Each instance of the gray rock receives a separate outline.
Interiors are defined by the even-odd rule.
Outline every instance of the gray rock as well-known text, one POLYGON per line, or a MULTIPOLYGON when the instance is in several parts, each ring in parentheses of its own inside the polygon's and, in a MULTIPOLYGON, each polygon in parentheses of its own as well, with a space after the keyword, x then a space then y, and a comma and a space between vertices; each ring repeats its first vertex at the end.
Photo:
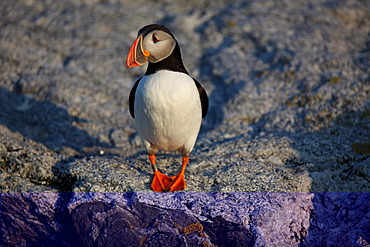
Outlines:
POLYGON ((34 193, 30 194, 22 193, 2 193, 0 198, 1 206, 1 211, 0 223, 1 229, 0 233, 1 235, 0 242, 1 246, 77 246, 82 244, 75 230, 69 213, 66 206, 72 195, 67 193, 63 194, 53 193, 34 193))
MULTIPOLYGON (((323 191, 370 192, 369 130, 370 126, 369 36, 370 28, 369 3, 361 0, 337 1, 190 1, 184 2, 158 1, 43 1, 0 1, 0 193, 0 246, 89 246, 94 245, 159 246, 159 242, 179 246, 315 246, 319 245, 368 246, 370 241, 369 193, 233 193, 238 192, 319 192, 323 191), (142 193, 149 191, 152 174, 149 163, 128 111, 128 94, 135 80, 144 73, 145 68, 124 69, 125 56, 139 28, 150 23, 162 23, 172 30, 181 45, 184 62, 190 73, 202 83, 210 97, 210 107, 186 172, 187 193, 142 193), (9 193, 3 192, 60 192, 56 193, 9 193), (127 193, 86 193, 82 192, 131 192, 127 193)), ((179 155, 160 153, 158 157, 160 171, 173 176, 180 170, 179 155)))
POLYGON ((27 194, 17 193, 1 194, 0 241, 1 246, 74 246, 78 245, 91 246, 260 246, 367 246, 370 239, 370 193, 198 193, 134 193, 41 193, 27 194))
MULTIPOLYGON (((0 192, 60 191, 139 192, 150 191, 151 169, 128 109, 128 93, 135 80, 144 73, 145 68, 124 69, 125 56, 136 35, 138 29, 149 23, 161 23, 169 27, 177 37, 181 47, 185 64, 191 74, 201 82, 210 96, 210 111, 206 118, 186 172, 187 192, 238 192, 351 191, 370 192, 369 130, 370 66, 369 44, 370 22, 368 2, 357 0, 328 2, 324 1, 192 1, 182 2, 156 1, 139 2, 127 1, 45 1, 23 0, 14 2, 6 1, 0 3, 1 16, 0 23, 0 138, 0 192)), ((175 175, 180 169, 180 156, 161 153, 159 157, 159 167, 166 174, 175 175)))
POLYGON ((2 192, 21 192, 31 190, 35 192, 56 191, 58 190, 50 186, 55 183, 57 179, 53 171, 53 168, 57 162, 55 154, 44 146, 43 145, 28 139, 26 141, 22 141, 23 137, 21 134, 12 132, 4 126, 0 125, 0 163, 1 167, 0 180, 0 188, 2 192))
POLYGON ((369 246, 370 242, 370 193, 316 193, 312 201, 314 209, 311 218, 311 223, 307 237, 303 242, 302 246, 314 246, 316 242, 320 245, 333 246, 369 246))

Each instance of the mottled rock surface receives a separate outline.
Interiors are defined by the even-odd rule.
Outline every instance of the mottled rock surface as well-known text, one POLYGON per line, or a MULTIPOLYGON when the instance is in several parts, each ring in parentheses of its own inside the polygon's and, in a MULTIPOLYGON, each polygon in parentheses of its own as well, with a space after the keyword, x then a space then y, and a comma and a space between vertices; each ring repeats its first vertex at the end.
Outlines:
POLYGON ((36 194, 19 193, 1 194, 0 242, 1 246, 220 246, 367 246, 370 242, 370 193, 202 193, 133 193, 46 193, 36 194))
MULTIPOLYGON (((239 192, 370 192, 370 2, 361 0, 336 1, 274 1, 270 0, 242 1, 201 0, 197 1, 104 1, 88 0, 74 1, 21 0, 0 2, 0 192, 50 192, 46 193, 0 193, 0 246, 157 246, 252 246, 370 246, 370 194, 363 193, 234 193, 239 192), (125 57, 140 28, 150 23, 161 23, 173 31, 180 44, 185 65, 192 76, 198 79, 207 91, 210 99, 210 110, 204 121, 186 173, 187 193, 149 194, 152 171, 128 110, 128 94, 135 80, 144 73, 145 68, 125 69, 125 57), (94 193, 90 192, 130 192, 126 193, 94 193)), ((174 176, 180 169, 180 157, 175 154, 159 153, 158 158, 160 171, 174 176)))
MULTIPOLYGON (((184 62, 191 75, 199 80, 210 96, 210 112, 203 122, 203 126, 186 172, 187 192, 235 192, 370 191, 370 82, 369 78, 370 56, 370 2, 360 0, 338 1, 185 1, 50 1, 19 0, 21 1, 0 1, 0 192, 68 191, 81 192, 150 192, 151 169, 128 109, 128 94, 135 80, 144 73, 145 68, 125 69, 125 58, 139 28, 149 23, 160 23, 169 27, 178 39, 182 50, 184 62)), ((180 157, 176 154, 163 154, 159 154, 159 168, 166 174, 174 175, 180 170, 180 157)))

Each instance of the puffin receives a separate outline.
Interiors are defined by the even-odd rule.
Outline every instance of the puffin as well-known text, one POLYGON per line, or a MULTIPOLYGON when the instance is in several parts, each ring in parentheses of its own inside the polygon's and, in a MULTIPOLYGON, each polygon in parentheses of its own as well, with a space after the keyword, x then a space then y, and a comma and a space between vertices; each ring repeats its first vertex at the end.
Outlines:
POLYGON ((126 61, 126 67, 130 68, 143 65, 148 63, 147 69, 144 75, 136 81, 129 94, 129 107, 130 115, 134 118, 137 131, 147 152, 153 171, 153 177, 151 185, 151 189, 156 192, 170 192, 183 190, 186 186, 184 175, 186 167, 189 161, 189 156, 195 144, 201 125, 202 119, 206 116, 208 109, 208 97, 205 90, 198 81, 190 76, 183 63, 179 44, 169 29, 159 24, 150 24, 140 29, 136 38, 129 50, 126 61), (177 152, 182 156, 182 164, 180 172, 175 176, 169 176, 160 172, 156 164, 156 154, 159 150, 177 152))

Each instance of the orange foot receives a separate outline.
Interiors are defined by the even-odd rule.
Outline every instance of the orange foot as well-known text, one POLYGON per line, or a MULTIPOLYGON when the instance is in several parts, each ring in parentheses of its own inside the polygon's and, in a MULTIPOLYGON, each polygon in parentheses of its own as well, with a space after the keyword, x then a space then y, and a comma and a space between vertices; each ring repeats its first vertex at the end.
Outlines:
POLYGON ((173 176, 172 179, 173 179, 173 183, 171 185, 169 189, 170 192, 177 191, 179 191, 185 189, 186 185, 185 178, 184 180, 185 169, 187 164, 189 160, 188 156, 183 156, 182 159, 182 166, 181 170, 177 176, 173 176))
POLYGON ((152 190, 156 192, 167 192, 172 184, 173 184, 173 177, 168 176, 164 174, 163 174, 157 170, 157 171, 154 172, 154 175, 151 186, 152 190))
POLYGON ((188 162, 188 157, 186 156, 185 155, 182 159, 182 168, 179 174, 175 176, 171 177, 164 174, 163 174, 157 170, 155 163, 155 155, 149 155, 149 158, 154 168, 154 175, 153 180, 151 186, 152 190, 156 192, 168 192, 179 191, 185 189, 186 185, 186 183, 184 177, 185 169, 188 162))
POLYGON ((179 174, 176 176, 172 177, 173 181, 172 185, 169 187, 169 191, 171 192, 175 191, 179 191, 185 189, 186 185, 185 178, 184 180, 184 176, 183 174, 179 174))
POLYGON ((179 174, 176 176, 171 177, 161 173, 162 172, 156 171, 155 170, 153 180, 151 186, 152 190, 156 192, 170 192, 179 191, 185 189, 186 185, 185 179, 183 174, 179 174))

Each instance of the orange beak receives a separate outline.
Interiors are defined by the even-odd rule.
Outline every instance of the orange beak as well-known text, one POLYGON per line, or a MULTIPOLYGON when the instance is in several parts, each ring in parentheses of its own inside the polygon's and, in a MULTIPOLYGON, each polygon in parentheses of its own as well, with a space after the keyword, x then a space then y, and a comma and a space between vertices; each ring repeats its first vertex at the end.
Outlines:
POLYGON ((149 51, 143 49, 142 44, 142 36, 140 35, 134 42, 130 48, 130 49, 127 56, 126 63, 126 67, 129 68, 143 65, 145 63, 148 61, 147 58, 150 54, 149 51))

